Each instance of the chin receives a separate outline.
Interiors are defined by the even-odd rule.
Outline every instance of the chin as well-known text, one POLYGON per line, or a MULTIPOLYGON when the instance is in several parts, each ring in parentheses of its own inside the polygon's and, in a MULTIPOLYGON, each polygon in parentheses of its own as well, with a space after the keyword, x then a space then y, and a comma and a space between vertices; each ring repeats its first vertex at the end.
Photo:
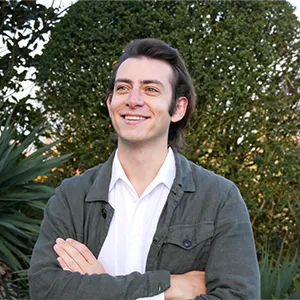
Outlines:
POLYGON ((127 144, 134 144, 143 143, 146 139, 140 137, 132 136, 120 136, 120 142, 127 144))

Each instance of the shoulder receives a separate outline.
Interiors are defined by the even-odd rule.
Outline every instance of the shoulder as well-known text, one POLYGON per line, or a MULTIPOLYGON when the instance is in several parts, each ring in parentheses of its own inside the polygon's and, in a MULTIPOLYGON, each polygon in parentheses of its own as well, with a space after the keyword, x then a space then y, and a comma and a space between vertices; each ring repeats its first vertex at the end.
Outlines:
POLYGON ((187 212, 188 222, 197 224, 203 222, 215 222, 216 219, 221 220, 226 219, 226 215, 229 216, 229 212, 234 212, 234 216, 231 215, 230 220, 235 223, 236 215, 238 215, 240 219, 248 221, 247 211, 244 200, 235 184, 231 181, 190 161, 183 156, 178 154, 177 163, 178 169, 175 186, 182 184, 183 195, 179 206, 178 221, 182 220, 182 216, 187 212))
POLYGON ((236 185, 231 181, 222 176, 218 175, 213 172, 202 167, 189 160, 182 155, 177 153, 178 157, 178 166, 181 174, 183 183, 191 185, 191 181, 194 186, 196 191, 200 191, 202 193, 208 193, 214 195, 219 194, 221 198, 226 194, 232 189, 237 189, 236 185))
POLYGON ((193 170, 193 177, 197 186, 201 187, 205 190, 207 189, 211 191, 214 191, 214 193, 218 193, 223 196, 222 199, 226 195, 232 190, 238 190, 237 186, 230 180, 224 177, 202 167, 195 164, 196 163, 190 162, 192 170, 193 170))
POLYGON ((246 212, 246 206, 241 194, 238 188, 235 183, 228 179, 193 163, 189 161, 191 168, 196 188, 196 193, 197 197, 201 196, 204 201, 204 198, 207 205, 209 203, 219 210, 225 207, 230 207, 235 210, 241 212, 246 212))
POLYGON ((201 213, 201 217, 206 216, 203 218, 214 220, 218 215, 223 216, 227 216, 231 215, 231 220, 235 220, 238 219, 244 221, 249 222, 249 218, 247 208, 245 203, 237 186, 231 181, 188 160, 181 155, 181 159, 184 160, 184 164, 186 168, 181 172, 186 175, 185 181, 193 182, 194 188, 193 192, 186 193, 189 200, 193 209, 201 213))
POLYGON ((93 184, 103 165, 104 164, 100 164, 88 170, 87 170, 83 173, 63 180, 61 185, 64 189, 68 189, 85 190, 90 188, 93 184))
POLYGON ((83 173, 64 180, 62 182, 60 186, 56 190, 55 194, 66 201, 73 204, 78 203, 86 202, 88 196, 92 194, 99 195, 103 193, 105 196, 107 193, 107 187, 109 186, 110 174, 108 170, 103 171, 107 162, 104 163, 97 166, 87 170, 83 173))
POLYGON ((242 207, 244 210, 245 203, 237 186, 231 181, 222 176, 216 174, 190 161, 178 153, 178 166, 181 179, 184 191, 188 192, 189 197, 195 201, 196 201, 199 206, 205 205, 206 209, 210 208, 214 210, 218 210, 225 205, 236 205, 242 207))
POLYGON ((88 170, 83 173, 83 174, 64 180, 59 188, 64 194, 64 198, 68 198, 69 200, 73 202, 85 200, 85 202, 96 201, 101 199, 107 201, 108 197, 109 184, 111 179, 112 167, 115 151, 113 153, 106 162, 88 170))

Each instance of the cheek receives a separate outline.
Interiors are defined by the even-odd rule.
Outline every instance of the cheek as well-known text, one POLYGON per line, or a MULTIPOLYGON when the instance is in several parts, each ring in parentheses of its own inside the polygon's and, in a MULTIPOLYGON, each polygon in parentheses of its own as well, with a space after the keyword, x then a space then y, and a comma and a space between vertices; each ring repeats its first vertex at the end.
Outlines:
POLYGON ((168 112, 169 108, 168 102, 164 99, 158 99, 158 101, 155 101, 149 102, 149 106, 155 111, 161 113, 159 114, 163 114, 167 112, 168 112))
POLYGON ((110 115, 114 114, 117 110, 118 112, 118 108, 121 106, 120 101, 117 100, 119 99, 112 99, 111 103, 110 104, 109 111, 110 115))
POLYGON ((169 106, 167 105, 157 105, 156 110, 162 118, 170 120, 168 119, 171 119, 169 112, 169 106))

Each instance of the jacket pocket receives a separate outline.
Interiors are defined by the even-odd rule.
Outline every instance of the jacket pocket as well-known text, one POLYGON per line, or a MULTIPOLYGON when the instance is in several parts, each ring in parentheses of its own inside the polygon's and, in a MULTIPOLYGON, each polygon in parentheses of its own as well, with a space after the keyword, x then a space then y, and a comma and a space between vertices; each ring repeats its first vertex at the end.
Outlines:
POLYGON ((170 227, 168 233, 163 242, 159 258, 159 268, 167 270, 174 274, 181 274, 193 270, 204 270, 208 256, 210 245, 214 231, 214 225, 212 221, 208 221, 204 222, 201 222, 197 224, 187 225, 178 225, 170 227))

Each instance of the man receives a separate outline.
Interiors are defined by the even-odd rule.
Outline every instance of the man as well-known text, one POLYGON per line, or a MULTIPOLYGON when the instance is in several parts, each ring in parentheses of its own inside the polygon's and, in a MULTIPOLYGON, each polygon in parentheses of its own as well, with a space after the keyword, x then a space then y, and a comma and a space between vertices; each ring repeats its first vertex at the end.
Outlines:
POLYGON ((87 171, 83 174, 64 181, 47 204, 39 238, 33 252, 29 273, 30 291, 32 298, 41 299, 137 299, 141 298, 164 299, 259 299, 259 273, 250 221, 246 207, 237 188, 233 183, 198 166, 187 160, 176 151, 182 147, 183 132, 195 106, 194 88, 190 76, 178 51, 161 41, 153 38, 133 41, 125 50, 114 69, 108 89, 107 105, 112 122, 118 136, 118 148, 107 162, 87 171))

